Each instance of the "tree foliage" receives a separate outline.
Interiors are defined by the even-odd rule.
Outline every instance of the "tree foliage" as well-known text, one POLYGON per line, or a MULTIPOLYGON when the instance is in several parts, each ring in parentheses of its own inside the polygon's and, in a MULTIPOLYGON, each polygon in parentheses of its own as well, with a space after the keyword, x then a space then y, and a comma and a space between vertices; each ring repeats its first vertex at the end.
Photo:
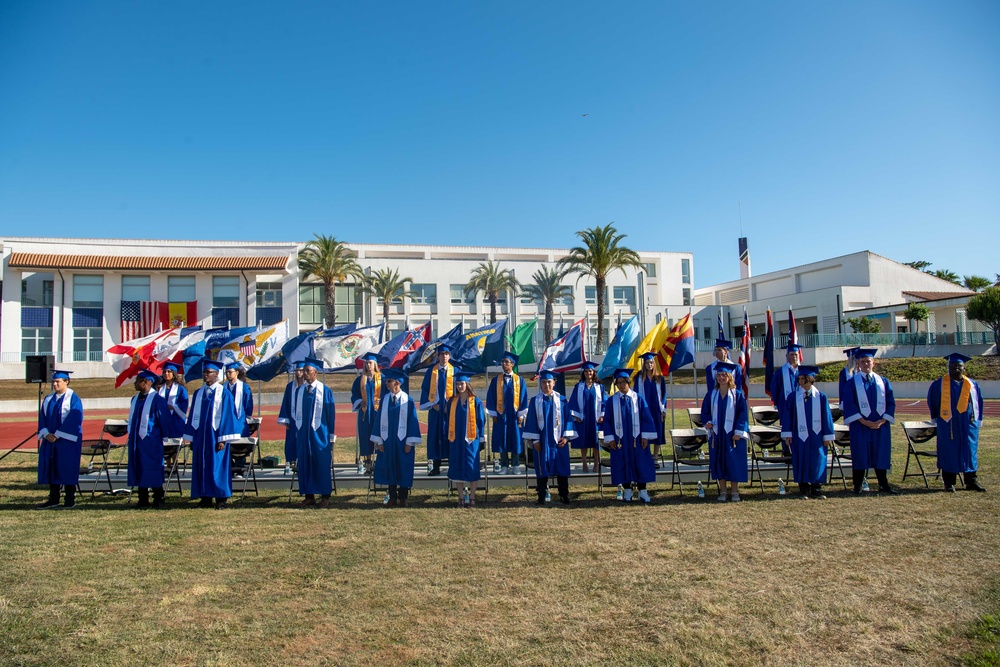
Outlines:
POLYGON ((335 286, 350 277, 361 281, 363 274, 352 251, 343 243, 337 241, 334 237, 316 234, 298 254, 298 267, 303 278, 315 277, 324 284, 325 316, 325 326, 329 328, 334 326, 336 321, 335 300, 335 286))
POLYGON ((950 270, 944 269, 939 269, 928 273, 930 273, 936 277, 958 285, 962 285, 962 282, 958 274, 950 270))
POLYGON ((865 334, 879 333, 881 330, 881 326, 874 318, 865 316, 863 317, 847 318, 843 321, 851 326, 853 332, 865 334))
MULTIPOLYGON (((926 305, 922 303, 911 303, 903 313, 904 317, 912 322, 927 322, 930 312, 926 305)), ((915 325, 912 332, 913 348, 911 356, 915 356, 915 350, 917 337, 915 335, 919 326, 915 325)))
POLYGON ((567 285, 563 285, 562 280, 567 276, 567 271, 563 269, 544 266, 532 275, 534 283, 524 286, 523 291, 524 295, 542 303, 544 308, 544 323, 543 330, 546 344, 552 341, 553 335, 554 305, 561 298, 572 295, 572 289, 567 285))
POLYGON ((414 292, 406 288, 406 284, 414 282, 411 277, 401 277, 397 269, 382 268, 374 271, 369 275, 364 276, 362 286, 360 291, 382 301, 383 323, 388 321, 390 305, 394 299, 409 298, 414 296, 414 292))
POLYGON ((981 292, 993 284, 988 278, 976 275, 963 276, 963 286, 976 292, 981 292))
POLYGON ((465 288, 465 293, 474 297, 478 292, 482 292, 490 303, 490 323, 496 322, 496 308, 500 293, 510 291, 512 298, 516 298, 521 288, 521 284, 514 275, 512 270, 500 268, 499 263, 489 260, 485 263, 481 263, 472 273, 471 277, 465 288))
POLYGON ((927 261, 921 260, 915 260, 917 261, 905 262, 904 264, 918 270, 924 271, 930 267, 932 263, 927 261))
POLYGON ((970 299, 966 311, 968 317, 982 323, 992 330, 995 344, 995 353, 1000 355, 1000 287, 989 287, 970 299))

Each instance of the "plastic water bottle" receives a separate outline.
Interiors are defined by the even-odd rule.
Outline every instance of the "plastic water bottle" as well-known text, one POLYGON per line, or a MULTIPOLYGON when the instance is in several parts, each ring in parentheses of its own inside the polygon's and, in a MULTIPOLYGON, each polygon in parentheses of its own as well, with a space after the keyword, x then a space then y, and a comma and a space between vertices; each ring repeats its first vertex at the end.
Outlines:
POLYGON ((357 474, 360 475, 364 475, 365 473, 365 465, 364 461, 359 461, 357 467, 357 474))
POLYGON ((88 474, 93 473, 93 461, 89 461, 88 464, 87 468, 87 472, 88 474))
POLYGON ((291 475, 291 467, 290 462, 285 461, 287 462, 284 468, 284 475, 287 476, 291 475))
POLYGON ((551 496, 550 492, 548 488, 546 488, 545 497, 545 502, 547 503, 551 502, 551 496))
POLYGON ((427 465, 427 471, 428 475, 432 472, 433 468, 433 462, 432 460, 428 460, 427 465))
POLYGON ((862 483, 861 488, 862 492, 870 492, 870 487, 867 481, 867 479, 864 479, 862 483))
POLYGON ((383 499, 382 504, 384 505, 388 505, 390 501, 390 496, 387 490, 383 499))
POLYGON ((493 469, 493 473, 496 474, 500 474, 501 470, 501 465, 499 459, 495 459, 494 462, 493 469))
POLYGON ((468 487, 464 488, 463 498, 463 502, 465 506, 468 506, 470 502, 470 492, 468 487))
POLYGON ((619 484, 617 490, 616 500, 622 501, 624 498, 624 492, 623 485, 619 484))
POLYGON ((705 498, 705 491, 702 482, 698 480, 697 487, 697 496, 700 500, 705 498))
POLYGON ((786 493, 786 488, 784 483, 782 479, 780 477, 778 480, 778 495, 782 496, 787 494, 786 493))

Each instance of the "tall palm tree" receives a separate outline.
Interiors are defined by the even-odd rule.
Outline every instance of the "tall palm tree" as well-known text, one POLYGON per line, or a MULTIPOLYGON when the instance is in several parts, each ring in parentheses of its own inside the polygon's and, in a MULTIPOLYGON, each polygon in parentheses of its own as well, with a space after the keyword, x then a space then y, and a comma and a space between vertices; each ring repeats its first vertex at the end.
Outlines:
POLYGON ((962 284, 959 275, 952 271, 945 269, 939 269, 929 273, 943 280, 960 285, 962 284))
POLYGON ((324 288, 325 314, 325 326, 329 328, 334 326, 336 321, 335 300, 335 284, 344 282, 349 276, 361 281, 363 274, 351 250, 344 243, 337 241, 334 237, 316 234, 315 239, 311 240, 298 254, 298 265, 303 278, 315 277, 322 281, 324 288))
POLYGON ((496 306, 501 292, 512 291, 512 299, 518 296, 521 285, 510 269, 501 269, 498 263, 489 260, 485 263, 481 263, 471 274, 471 278, 465 287, 465 293, 474 297, 479 292, 483 292, 490 304, 490 323, 496 322, 496 306))
POLYGON ((976 275, 963 277, 963 286, 976 292, 981 292, 993 284, 988 278, 976 275))
POLYGON ((388 321, 391 302, 397 298, 408 298, 413 296, 414 292, 406 288, 406 284, 414 282, 411 277, 400 277, 398 269, 383 268, 363 277, 363 283, 360 291, 383 301, 383 323, 388 321))
POLYGON ((567 285, 560 284, 567 274, 566 270, 544 266, 531 276, 535 283, 524 286, 523 294, 541 302, 544 307, 544 338, 546 345, 553 340, 554 303, 564 297, 572 295, 572 289, 567 285))
POLYGON ((596 285, 597 317, 597 334, 596 349, 602 352, 604 348, 604 327, 606 279, 610 274, 619 269, 626 276, 626 268, 641 268, 638 253, 620 244, 627 235, 619 234, 612 222, 603 227, 599 226, 576 233, 584 245, 571 248, 570 254, 559 262, 559 266, 568 272, 580 274, 577 281, 586 276, 594 277, 596 285))

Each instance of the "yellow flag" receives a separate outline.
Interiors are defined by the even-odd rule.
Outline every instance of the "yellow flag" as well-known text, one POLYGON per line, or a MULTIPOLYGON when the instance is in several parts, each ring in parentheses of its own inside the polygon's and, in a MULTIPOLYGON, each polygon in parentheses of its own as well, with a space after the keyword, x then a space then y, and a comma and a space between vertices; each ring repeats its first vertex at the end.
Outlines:
POLYGON ((629 360, 627 367, 637 371, 641 368, 641 355, 651 351, 656 353, 665 345, 669 332, 668 322, 666 318, 663 318, 651 329, 640 343, 629 360))

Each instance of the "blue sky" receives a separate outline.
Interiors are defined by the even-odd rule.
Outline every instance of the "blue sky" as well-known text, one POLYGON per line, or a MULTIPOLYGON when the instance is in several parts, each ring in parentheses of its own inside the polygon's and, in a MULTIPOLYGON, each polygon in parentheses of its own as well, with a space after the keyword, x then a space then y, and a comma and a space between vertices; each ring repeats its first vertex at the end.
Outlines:
POLYGON ((755 274, 864 249, 904 261, 920 258, 962 274, 994 275, 1000 213, 1000 1, 939 2, 377 2, 0 2, 0 234, 305 241, 318 231, 352 243, 403 239, 427 243, 568 247, 577 230, 614 221, 635 249, 694 251, 698 286, 738 278, 739 201, 755 274))

